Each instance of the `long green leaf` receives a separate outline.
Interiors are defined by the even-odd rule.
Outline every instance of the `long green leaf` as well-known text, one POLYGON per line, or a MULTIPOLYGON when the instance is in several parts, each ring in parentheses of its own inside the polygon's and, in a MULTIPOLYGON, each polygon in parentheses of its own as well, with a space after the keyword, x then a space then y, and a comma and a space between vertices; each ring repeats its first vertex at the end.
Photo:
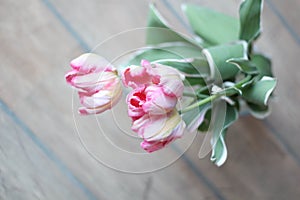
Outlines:
POLYGON ((268 105, 262 106, 263 105, 258 105, 250 103, 247 103, 250 113, 252 116, 258 119, 263 119, 267 117, 271 112, 268 105))
POLYGON ((254 63, 249 60, 245 59, 229 59, 228 62, 234 64, 243 72, 247 74, 257 74, 258 72, 257 68, 254 63))
POLYGON ((202 77, 206 77, 208 76, 210 71, 209 66, 207 62, 204 58, 187 58, 189 59, 177 60, 171 60, 173 59, 165 60, 158 61, 156 62, 164 65, 171 66, 185 73, 190 74, 201 75, 202 77))
POLYGON ((149 46, 137 52, 135 56, 128 61, 127 65, 139 65, 141 60, 144 59, 151 61, 161 60, 166 59, 176 59, 195 58, 199 58, 203 57, 200 48, 181 42, 174 42, 172 43, 161 43, 163 44, 153 46, 149 46))
POLYGON ((265 76, 260 80, 255 83, 250 87, 245 88, 242 92, 242 97, 248 102, 261 106, 267 106, 267 103, 270 96, 275 88, 277 82, 275 78, 265 76))
POLYGON ((225 44, 212 47, 203 50, 203 53, 206 57, 211 69, 213 79, 219 72, 223 80, 229 79, 235 77, 239 70, 234 64, 228 62, 229 59, 247 59, 247 43, 244 41, 240 41, 233 44, 225 44))
POLYGON ((224 164, 227 158, 227 150, 225 142, 225 138, 226 132, 229 126, 233 124, 238 118, 238 112, 236 108, 236 107, 228 105, 227 104, 226 111, 226 115, 223 127, 221 131, 221 133, 214 132, 213 135, 212 142, 211 140, 212 146, 212 150, 211 161, 217 165, 218 166, 220 166, 224 164))
POLYGON ((214 45, 226 43, 237 40, 238 38, 239 27, 239 23, 237 19, 233 17, 211 10, 207 8, 201 7, 191 4, 185 4, 182 8, 191 26, 195 33, 203 39, 206 43, 210 45, 214 45))
POLYGON ((273 75, 271 67, 271 62, 268 58, 261 54, 255 54, 251 56, 251 60, 255 65, 257 68, 259 72, 259 77, 262 78, 264 76, 268 76, 273 77, 273 75))
POLYGON ((194 45, 199 45, 194 41, 176 32, 169 27, 166 21, 152 3, 151 5, 150 3, 150 10, 149 10, 147 27, 146 36, 146 44, 149 45, 154 45, 162 43, 175 42, 183 42, 194 45))
POLYGON ((239 14, 240 12, 240 29, 239 38, 246 41, 250 42, 254 40, 260 35, 261 29, 261 14, 262 10, 263 0, 245 0, 241 3, 239 14))

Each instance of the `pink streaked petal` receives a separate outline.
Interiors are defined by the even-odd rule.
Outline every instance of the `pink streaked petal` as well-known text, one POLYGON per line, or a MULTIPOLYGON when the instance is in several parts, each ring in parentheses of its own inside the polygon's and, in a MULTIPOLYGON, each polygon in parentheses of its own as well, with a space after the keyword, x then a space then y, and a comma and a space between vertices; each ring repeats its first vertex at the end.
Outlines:
POLYGON ((165 132, 165 127, 167 123, 168 118, 167 115, 163 115, 159 116, 155 115, 148 115, 147 123, 144 128, 143 132, 140 132, 140 135, 142 135, 143 139, 148 140, 149 140, 154 137, 162 133, 163 132, 165 132))
POLYGON ((161 80, 160 84, 163 88, 164 92, 168 95, 175 96, 178 98, 179 98, 183 95, 184 85, 182 81, 176 76, 170 76, 166 77, 162 77, 161 80))
POLYGON ((93 73, 88 75, 78 76, 73 77, 69 83, 74 87, 76 87, 79 91, 83 91, 91 95, 99 91, 104 89, 104 90, 117 84, 120 84, 120 80, 115 73, 116 72, 103 72, 99 78, 95 80, 90 80, 93 76, 94 78, 99 75, 93 73))
POLYGON ((94 108, 102 106, 110 102, 112 98, 110 95, 109 91, 99 91, 99 92, 94 94, 90 96, 85 93, 81 92, 79 94, 80 101, 82 105, 88 108, 94 108))
POLYGON ((85 53, 87 54, 83 54, 80 56, 71 61, 70 64, 72 68, 79 71, 80 72, 88 73, 97 69, 101 69, 101 71, 110 70, 112 70, 113 67, 112 66, 107 60, 102 57, 92 53, 85 53))
POLYGON ((153 77, 156 76, 158 76, 158 74, 154 71, 151 63, 147 60, 143 59, 142 61, 141 59, 141 66, 146 69, 147 74, 148 74, 153 77))
POLYGON ((145 91, 146 95, 146 101, 143 105, 143 107, 144 111, 154 115, 160 115, 165 114, 172 110, 173 110, 176 105, 177 101, 177 98, 173 96, 169 96, 165 94, 162 87, 158 87, 158 86, 153 85, 148 87, 147 87, 145 91))
POLYGON ((92 108, 80 107, 78 110, 79 114, 84 115, 90 115, 103 113, 105 111, 111 108, 111 105, 110 107, 108 103, 106 106, 96 108, 92 108))
POLYGON ((145 150, 150 153, 161 149, 165 147, 175 140, 179 138, 183 135, 184 129, 185 126, 183 122, 177 125, 177 126, 168 137, 163 140, 159 140, 149 141, 145 140, 141 143, 141 147, 145 150))
POLYGON ((116 96, 111 102, 108 102, 108 103, 98 107, 92 108, 84 107, 80 107, 78 111, 80 113, 78 114, 84 115, 99 114, 105 111, 110 109, 116 104, 117 104, 120 99, 121 95, 120 96, 116 96))
POLYGON ((141 137, 143 137, 143 133, 145 129, 151 121, 148 114, 146 114, 144 115, 138 119, 133 121, 132 127, 131 128, 134 132, 139 133, 137 134, 141 137))
POLYGON ((148 68, 146 67, 151 67, 151 63, 147 60, 143 59, 142 61, 141 59, 141 66, 148 68))
POLYGON ((186 79, 185 78, 185 76, 178 70, 172 67, 167 66, 159 64, 155 64, 154 68, 153 69, 154 72, 162 77, 168 76, 172 76, 174 75, 181 79, 182 80, 186 79))
POLYGON ((145 101, 144 88, 137 88, 133 90, 127 95, 126 100, 128 107, 128 115, 135 118, 140 117, 146 113, 143 110, 142 106, 145 101))
MULTIPOLYGON (((153 131, 152 136, 147 137, 149 138, 144 137, 144 139, 148 141, 163 140, 171 135, 179 135, 183 134, 183 130, 185 127, 185 123, 184 123, 179 115, 175 109, 174 111, 170 113, 166 116, 166 120, 164 125, 161 129, 157 129, 157 131, 155 134, 153 131)), ((147 130, 143 133, 150 135, 147 131, 148 131, 148 127, 147 130)))
POLYGON ((87 93, 83 92, 79 92, 80 99, 82 104, 84 107, 79 108, 79 113, 83 115, 96 114, 98 114, 110 109, 116 104, 118 103, 122 95, 122 90, 120 82, 119 83, 111 87, 106 90, 100 91, 90 96, 87 93))
POLYGON ((164 146, 165 148, 166 142, 162 142, 156 141, 152 142, 144 141, 140 143, 141 147, 149 153, 151 153, 158 150, 162 149, 164 146))
POLYGON ((93 84, 96 83, 106 83, 112 82, 112 79, 116 79, 117 77, 117 75, 113 72, 101 72, 99 73, 91 73, 82 75, 78 75, 72 79, 73 85, 80 88, 80 87, 84 87, 87 85, 93 84))
POLYGON ((72 86, 76 87, 75 86, 75 85, 73 81, 74 78, 78 75, 78 71, 76 70, 72 70, 68 72, 67 72, 65 76, 66 82, 72 86))
POLYGON ((122 73, 122 77, 124 85, 128 87, 128 86, 133 88, 133 89, 144 86, 145 85, 151 83, 152 79, 152 76, 148 73, 146 68, 132 65, 132 66, 129 67, 125 69, 126 70, 122 73))
POLYGON ((139 118, 145 114, 145 113, 142 108, 138 108, 132 107, 134 108, 128 109, 128 116, 134 118, 139 118))

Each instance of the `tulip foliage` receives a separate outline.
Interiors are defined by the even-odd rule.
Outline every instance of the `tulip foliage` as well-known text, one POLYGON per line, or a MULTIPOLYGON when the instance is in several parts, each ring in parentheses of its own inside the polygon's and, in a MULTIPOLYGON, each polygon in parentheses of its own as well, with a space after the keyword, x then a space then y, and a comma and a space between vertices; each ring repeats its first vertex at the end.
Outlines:
POLYGON ((246 107, 251 115, 257 118, 265 118, 269 113, 268 101, 276 85, 276 79, 272 76, 271 61, 262 54, 254 51, 254 43, 261 33, 261 16, 263 0, 246 0, 241 3, 239 11, 239 19, 200 6, 189 4, 181 6, 192 31, 191 36, 184 35, 171 28, 154 5, 150 5, 146 35, 147 48, 143 49, 132 56, 125 65, 125 69, 118 73, 116 68, 104 62, 102 58, 94 54, 87 54, 76 59, 71 62, 72 70, 66 74, 67 82, 77 89, 83 107, 79 109, 81 114, 97 114, 109 109, 118 102, 121 96, 121 84, 131 89, 126 99, 128 107, 128 114, 132 121, 132 130, 138 134, 142 139, 141 147, 149 152, 157 151, 182 136, 185 129, 191 132, 211 132, 210 140, 212 152, 210 160, 220 167, 226 161, 227 153, 225 138, 227 129, 238 119, 241 107, 246 107), (179 100, 183 102, 179 107, 179 100))

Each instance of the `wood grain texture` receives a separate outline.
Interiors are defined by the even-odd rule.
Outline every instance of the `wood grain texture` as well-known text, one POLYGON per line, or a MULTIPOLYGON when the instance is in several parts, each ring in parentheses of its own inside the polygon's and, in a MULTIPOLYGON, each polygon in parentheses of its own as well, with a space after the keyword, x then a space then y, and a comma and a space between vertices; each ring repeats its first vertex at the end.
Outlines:
POLYGON ((199 135, 189 150, 186 154, 194 162, 198 169, 205 172, 205 174, 220 191, 221 194, 227 199, 285 199, 295 199, 299 194, 299 182, 300 178, 299 171, 300 169, 297 163, 284 149, 268 129, 264 125, 261 121, 258 121, 250 117, 246 117, 241 119, 231 127, 227 135, 227 141, 229 157, 225 165, 220 168, 216 168, 213 164, 209 162, 209 155, 204 159, 198 159, 198 155, 203 138, 199 135))
POLYGON ((1 105, 0 116, 0 177, 0 199, 10 200, 19 199, 79 199, 89 199, 80 188, 61 171, 58 167, 32 140, 9 115, 3 111, 2 106, 1 105))
POLYGON ((299 18, 299 14, 300 2, 291 0, 285 1, 275 0, 269 1, 271 0, 266 0, 266 4, 274 13, 279 19, 285 28, 286 29, 287 29, 298 44, 299 46, 300 44, 300 40, 299 42, 300 35, 299 18))
MULTIPOLYGON (((180 155, 178 148, 189 146, 194 137, 189 135, 168 149, 140 160, 129 154, 124 154, 112 147, 111 142, 117 146, 138 154, 142 152, 139 147, 139 140, 133 137, 126 116, 125 106, 119 106, 112 111, 97 117, 79 117, 76 113, 78 102, 63 78, 65 72, 69 69, 68 64, 71 59, 118 33, 142 27, 146 24, 147 1, 86 1, 31 0, 24 2, 0 1, 0 36, 2 44, 1 52, 0 97, 33 132, 67 167, 97 199, 294 199, 299 196, 299 164, 293 155, 286 148, 286 143, 298 156, 300 151, 298 143, 299 139, 299 93, 297 89, 300 76, 296 68, 299 49, 293 38, 270 8, 266 5, 263 17, 264 23, 264 35, 260 38, 257 48, 261 51, 268 52, 274 62, 274 71, 280 82, 276 92, 278 101, 273 103, 273 113, 267 121, 277 133, 275 134, 263 123, 247 117, 242 119, 234 125, 228 134, 229 159, 223 168, 217 168, 207 159, 201 160, 197 157, 203 136, 199 135, 187 153, 173 164, 154 173, 139 175, 126 174, 103 166, 95 158, 125 170, 139 170, 144 167, 148 170, 158 166, 167 165, 180 155), (91 152, 94 158, 84 148, 82 141, 91 152), (80 134, 77 134, 74 119, 80 134), (290 70, 296 70, 291 75, 290 70), (74 97, 74 106, 71 105, 74 97)), ((112 60, 128 51, 143 46, 144 30, 135 30, 115 36, 102 44, 94 51, 112 60)), ((43 177, 38 180, 42 188, 52 184, 45 193, 61 199, 68 199, 73 195, 67 192, 61 194, 58 186, 74 193, 80 199, 87 198, 79 190, 62 177, 55 175, 61 173, 55 167, 46 157, 41 160, 40 166, 44 166, 54 173, 53 177, 43 177)), ((173 0, 166 4, 162 1, 155 1, 159 8, 179 31, 188 33, 184 26, 177 21, 171 9, 179 10, 181 1, 173 0)), ((238 0, 219 3, 212 1, 187 1, 193 3, 198 3, 236 16, 238 0)), ((7 168, 18 161, 10 159, 4 164, 0 164, 1 169, 8 169, 3 176, 13 186, 12 177, 16 170, 27 174, 37 169, 31 166, 7 168)), ((20 176, 22 181, 31 183, 20 185, 21 190, 27 191, 28 199, 35 198, 35 191, 40 191, 36 184, 32 184, 32 176, 20 176)), ((4 115, 5 126, 3 130, 14 133, 17 126, 4 115)), ((30 141, 24 141, 32 153, 42 156, 30 141)), ((26 155, 21 152, 17 144, 10 147, 11 151, 17 152, 22 160, 26 155)), ((22 130, 18 130, 12 137, 4 140, 12 143, 22 130)), ((12 189, 8 189, 10 199, 14 199, 12 189)), ((295 19, 286 14, 287 21, 295 19)), ((282 13, 288 8, 280 7, 282 13)), ((279 6, 280 1, 276 1, 274 6, 279 6)), ((6 146, 2 152, 10 151, 6 146)))

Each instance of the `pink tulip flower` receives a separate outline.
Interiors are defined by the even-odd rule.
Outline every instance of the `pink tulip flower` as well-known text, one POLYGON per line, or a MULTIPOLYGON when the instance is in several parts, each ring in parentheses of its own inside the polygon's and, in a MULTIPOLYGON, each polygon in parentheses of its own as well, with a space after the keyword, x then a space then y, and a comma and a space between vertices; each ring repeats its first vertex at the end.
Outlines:
POLYGON ((184 75, 177 70, 171 67, 158 64, 151 65, 149 61, 145 60, 141 60, 141 66, 137 66, 133 65, 126 68, 122 75, 122 79, 125 86, 133 87, 133 89, 141 87, 150 85, 154 85, 161 86, 165 93, 171 96, 176 96, 177 98, 181 97, 183 92, 184 86, 182 81, 185 79, 184 75))
POLYGON ((173 96, 170 96, 164 93, 162 87, 155 85, 151 85, 147 87, 135 88, 132 92, 128 94, 127 99, 128 109, 128 113, 130 117, 138 118, 142 116, 146 113, 148 113, 152 115, 163 115, 173 110, 176 105, 177 101, 177 97, 173 96))
POLYGON ((145 140, 140 144, 146 151, 151 152, 161 149, 171 142, 182 136, 185 125, 177 111, 176 106, 178 99, 182 96, 184 87, 183 82, 184 76, 177 70, 170 67, 157 64, 151 65, 147 60, 142 60, 141 66, 130 66, 126 68, 122 75, 124 85, 134 88, 127 96, 128 114, 132 119, 133 123, 132 126, 132 130, 145 140))
POLYGON ((83 107, 79 108, 79 113, 83 115, 92 114, 96 114, 101 113, 109 109, 117 103, 121 97, 122 91, 120 79, 117 74, 117 70, 107 61, 103 58, 95 54, 88 53, 82 55, 75 59, 70 62, 72 70, 67 73, 65 77, 68 84, 74 87, 78 90, 80 101, 83 107))
POLYGON ((143 141, 140 146, 145 150, 150 153, 158 150, 166 146, 183 135, 185 127, 185 123, 184 123, 176 110, 174 110, 166 115, 157 116, 145 115, 137 120, 133 121, 132 129, 140 135, 143 139, 143 141))

